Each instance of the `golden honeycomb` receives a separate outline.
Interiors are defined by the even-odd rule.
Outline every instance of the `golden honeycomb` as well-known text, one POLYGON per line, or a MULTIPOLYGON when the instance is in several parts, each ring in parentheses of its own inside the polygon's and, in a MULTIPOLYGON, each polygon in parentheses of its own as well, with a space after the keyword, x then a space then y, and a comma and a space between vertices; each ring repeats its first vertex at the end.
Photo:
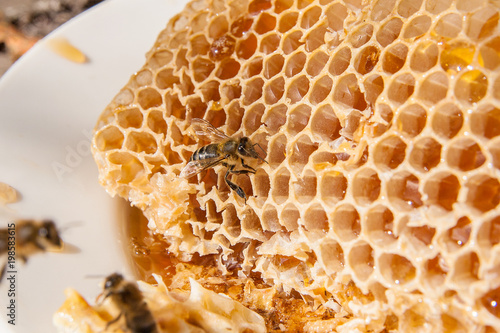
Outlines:
MULTIPOLYGON (((141 293, 148 310, 155 319, 156 325, 155 333, 207 333, 230 332, 244 333, 245 332, 262 333, 266 332, 264 320, 261 316, 228 297, 216 293, 205 288, 193 280, 189 278, 190 289, 188 293, 181 290, 168 290, 160 276, 154 275, 156 285, 151 285, 142 281, 138 281, 137 286, 141 293)), ((141 332, 154 332, 142 326, 133 328, 119 321, 113 322, 115 318, 130 315, 134 307, 121 307, 107 298, 92 306, 74 289, 69 288, 65 290, 66 300, 53 316, 53 323, 59 333, 83 333, 112 332, 116 333, 141 332)), ((139 323, 136 316, 132 322, 139 323)), ((128 297, 122 295, 125 300, 128 297)))
MULTIPOLYGON (((341 304, 345 319, 335 328, 339 332, 395 330, 403 331, 484 332, 500 331, 500 144, 500 6, 497 1, 475 0, 195 0, 169 22, 147 55, 146 63, 111 102, 98 120, 92 150, 100 171, 100 180, 110 194, 124 197, 144 212, 150 229, 167 239, 170 251, 183 260, 210 254, 220 256, 221 270, 236 270, 239 276, 256 276, 285 293, 300 295, 313 308, 333 301, 341 304), (258 163, 256 175, 233 175, 231 180, 243 188, 249 198, 247 203, 228 188, 224 180, 225 168, 216 167, 187 180, 178 176, 195 150, 208 143, 198 141, 190 126, 192 118, 204 118, 228 135, 247 136, 266 150, 268 164, 258 163), (360 291, 340 294, 353 288, 360 291)), ((308 330, 320 332, 322 326, 309 323, 308 330)))

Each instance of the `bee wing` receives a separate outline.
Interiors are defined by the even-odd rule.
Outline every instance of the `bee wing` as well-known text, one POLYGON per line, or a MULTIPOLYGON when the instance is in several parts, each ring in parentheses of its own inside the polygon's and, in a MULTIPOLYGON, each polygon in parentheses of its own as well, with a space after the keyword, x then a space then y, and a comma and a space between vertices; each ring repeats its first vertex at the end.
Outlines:
POLYGON ((224 156, 219 156, 200 160, 193 160, 188 163, 181 171, 179 177, 184 178, 189 178, 199 173, 204 170, 215 166, 222 162, 226 157, 224 156))
POLYGON ((197 118, 193 118, 191 122, 192 127, 197 137, 203 140, 216 143, 227 139, 228 137, 227 135, 217 129, 211 124, 207 121, 203 119, 197 118))

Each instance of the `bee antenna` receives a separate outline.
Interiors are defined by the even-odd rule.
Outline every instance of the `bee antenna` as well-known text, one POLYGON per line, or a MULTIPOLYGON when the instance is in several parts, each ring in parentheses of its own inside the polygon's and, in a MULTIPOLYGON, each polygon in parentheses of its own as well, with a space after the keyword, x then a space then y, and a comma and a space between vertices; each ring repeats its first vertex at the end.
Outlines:
POLYGON ((74 221, 66 223, 59 228, 58 229, 59 232, 63 233, 67 230, 72 228, 76 226, 82 226, 84 224, 83 221, 74 221))
MULTIPOLYGON (((266 153, 262 147, 261 147, 259 143, 254 143, 252 147, 258 146, 263 152, 264 154, 266 153)), ((259 159, 267 164, 269 164, 268 162, 257 154, 259 159)))
POLYGON ((261 157, 259 156, 261 155, 258 155, 258 159, 266 163, 267 164, 269 164, 266 160, 261 157))
POLYGON ((255 143, 254 145, 253 143, 253 147, 257 146, 262 150, 264 154, 266 153, 262 147, 261 147, 259 143, 255 143))

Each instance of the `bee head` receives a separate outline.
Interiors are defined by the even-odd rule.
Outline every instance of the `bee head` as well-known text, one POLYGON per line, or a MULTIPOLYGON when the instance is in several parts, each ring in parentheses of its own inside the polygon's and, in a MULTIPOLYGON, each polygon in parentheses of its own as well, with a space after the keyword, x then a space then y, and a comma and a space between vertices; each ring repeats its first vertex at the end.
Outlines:
POLYGON ((238 146, 238 152, 241 156, 257 158, 255 155, 257 155, 249 138, 245 137, 244 137, 240 139, 238 146))
POLYGON ((59 233, 53 221, 49 220, 44 220, 41 224, 38 230, 38 236, 40 242, 47 243, 47 245, 43 247, 49 247, 62 248, 62 241, 59 235, 59 233))
POLYGON ((106 290, 110 290, 116 288, 124 279, 122 275, 118 273, 113 273, 106 278, 104 284, 104 289, 106 290))
POLYGON ((240 139, 238 146, 238 153, 240 156, 247 157, 255 158, 267 163, 256 151, 254 147, 254 146, 258 145, 257 146, 262 149, 259 144, 253 144, 249 138, 248 137, 244 137, 240 139))

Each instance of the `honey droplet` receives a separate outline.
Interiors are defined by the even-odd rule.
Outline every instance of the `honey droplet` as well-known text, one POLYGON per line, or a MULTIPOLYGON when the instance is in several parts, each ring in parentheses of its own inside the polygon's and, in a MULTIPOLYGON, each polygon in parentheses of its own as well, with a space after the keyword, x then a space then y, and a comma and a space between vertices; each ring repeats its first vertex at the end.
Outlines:
POLYGON ((393 272, 392 276, 395 284, 403 284, 408 282, 415 278, 416 274, 415 268, 408 259, 398 255, 393 255, 390 265, 392 272, 393 272))
POLYGON ((448 231, 449 238, 458 246, 460 247, 467 243, 469 239, 471 230, 470 219, 467 217, 463 217, 458 220, 458 221, 455 227, 454 227, 448 231))
POLYGON ((326 162, 322 162, 314 164, 314 169, 317 171, 319 171, 323 170, 332 165, 332 163, 326 162))
POLYGON ((263 11, 271 8, 272 6, 272 4, 270 0, 255 0, 251 2, 248 7, 248 12, 253 15, 255 15, 263 11))
POLYGON ((491 291, 484 295, 481 299, 482 302, 485 308, 491 313, 497 317, 500 318, 500 288, 491 291))
POLYGON ((441 67, 446 71, 451 71, 458 72, 466 67, 472 63, 474 57, 475 51, 475 46, 462 42, 455 42, 457 43, 449 44, 445 45, 444 49, 441 54, 441 61, 440 59, 441 67))
POLYGON ((6 183, 0 182, 0 204, 5 204, 14 203, 18 201, 19 199, 17 191, 12 187, 6 183))
POLYGON ((231 33, 236 37, 241 37, 251 28, 253 21, 252 19, 248 18, 240 17, 240 18, 233 22, 231 26, 231 33))
POLYGON ((210 58, 214 61, 219 61, 230 56, 234 52, 235 46, 235 40, 231 37, 226 34, 216 39, 212 44, 210 48, 210 58))
POLYGON ((215 101, 212 103, 211 110, 218 111, 222 110, 223 109, 223 105, 219 102, 221 101, 215 101))
POLYGON ((77 63, 86 63, 88 60, 87 56, 74 46, 65 38, 53 38, 48 41, 48 44, 51 50, 60 56, 70 61, 77 63))
POLYGON ((466 102, 472 103, 476 103, 482 99, 486 95, 488 86, 488 79, 481 71, 477 70, 472 70, 465 73, 457 80, 455 88, 455 96, 459 99, 466 102))

